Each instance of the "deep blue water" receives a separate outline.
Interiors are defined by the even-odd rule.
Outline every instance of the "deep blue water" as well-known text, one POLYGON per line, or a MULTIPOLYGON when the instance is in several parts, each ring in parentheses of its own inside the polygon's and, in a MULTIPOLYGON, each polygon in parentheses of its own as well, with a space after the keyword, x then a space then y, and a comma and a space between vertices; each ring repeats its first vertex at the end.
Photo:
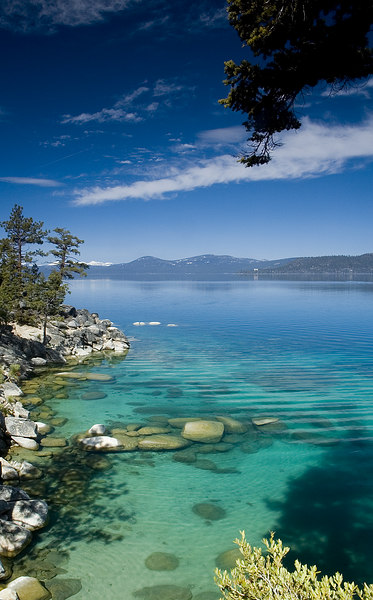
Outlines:
POLYGON ((171 453, 110 454, 112 469, 97 473, 86 493, 90 498, 74 506, 73 519, 65 503, 54 509, 55 522, 39 539, 40 546, 51 544, 69 553, 68 575, 82 579, 83 590, 74 597, 97 599, 107 596, 130 600, 134 591, 145 586, 172 583, 191 588, 194 595, 217 591, 213 578, 216 555, 235 546, 231 543, 243 528, 254 546, 272 529, 293 551, 292 557, 317 565, 325 573, 342 571, 347 579, 373 581, 371 537, 373 530, 373 408, 373 283, 364 282, 241 281, 237 282, 144 282, 73 280, 67 302, 99 313, 101 318, 109 318, 131 338, 131 349, 126 359, 84 365, 76 368, 113 375, 113 383, 79 382, 69 391, 68 398, 48 398, 47 405, 69 421, 57 432, 69 438, 96 423, 146 423, 155 415, 188 417, 226 415, 244 422, 258 416, 279 417, 282 429, 260 432, 260 442, 250 452, 242 439, 236 441, 231 451, 199 455, 199 459, 212 461, 209 467, 175 462, 171 453), (177 555, 180 564, 175 571, 150 571, 144 565, 149 554, 162 551, 177 555), (195 504, 208 502, 221 507, 227 513, 221 520, 206 521, 192 511, 195 504), (105 393, 104 399, 85 400, 83 395, 93 390, 105 393), (157 325, 133 326, 133 322, 161 322, 157 325), (71 518, 70 527, 61 525, 71 518))

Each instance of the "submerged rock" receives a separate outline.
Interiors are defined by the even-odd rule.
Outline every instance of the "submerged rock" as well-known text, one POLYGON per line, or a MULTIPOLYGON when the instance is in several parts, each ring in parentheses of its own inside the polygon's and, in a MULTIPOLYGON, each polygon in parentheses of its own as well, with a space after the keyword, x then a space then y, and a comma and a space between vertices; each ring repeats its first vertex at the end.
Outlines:
POLYGON ((99 391, 92 391, 82 394, 81 398, 84 400, 94 400, 103 399, 107 397, 107 394, 103 392, 99 391))
POLYGON ((57 373, 57 377, 66 378, 76 379, 80 380, 84 380, 86 379, 85 374, 76 372, 59 372, 61 373, 57 373))
POLYGON ((254 425, 259 427, 265 425, 273 424, 278 422, 279 420, 279 418, 273 417, 255 417, 257 418, 252 418, 252 422, 254 425))
POLYGON ((19 600, 47 600, 51 598, 51 595, 49 591, 41 585, 41 584, 36 578, 23 576, 25 577, 19 577, 7 585, 7 589, 10 590, 15 591, 19 598, 19 600))
POLYGON ((139 598, 143 600, 191 600, 192 596, 190 589, 174 585, 158 585, 150 587, 145 587, 141 589, 134 592, 133 595, 135 598, 139 598))
POLYGON ((98 471, 102 471, 107 470, 112 468, 112 463, 106 456, 100 455, 96 455, 92 454, 87 457, 87 464, 90 468, 98 471))
POLYGON ((71 597, 77 594, 82 589, 82 585, 80 579, 66 578, 56 578, 45 582, 45 586, 49 591, 52 595, 53 600, 66 600, 71 597))
POLYGON ((207 591, 203 591, 205 592, 198 593, 197 595, 193 595, 193 600, 219 600, 221 597, 219 593, 220 592, 207 591))
POLYGON ((199 503, 192 507, 193 512, 202 518, 209 520, 220 520, 226 516, 226 511, 221 507, 211 503, 199 503))
POLYGON ((37 431, 38 434, 43 436, 51 432, 52 430, 52 426, 48 424, 41 422, 35 422, 36 427, 37 431))
POLYGON ((209 470, 213 472, 218 472, 219 470, 216 464, 212 461, 208 459, 200 459, 198 458, 194 465, 196 468, 204 470, 209 470))
POLYGON ((156 451, 165 450, 174 450, 182 448, 189 446, 191 442, 181 437, 175 435, 167 434, 160 434, 158 435, 147 436, 144 438, 139 440, 138 445, 139 449, 144 450, 152 450, 156 451))
POLYGON ((42 440, 42 445, 44 448, 47 447, 65 447, 67 444, 67 440, 64 438, 60 438, 48 436, 42 440))
POLYGON ((113 377, 111 375, 98 373, 85 373, 85 376, 87 380, 97 381, 104 382, 108 382, 113 381, 113 377))
POLYGON ((248 429, 247 425, 244 424, 237 420, 230 417, 222 416, 217 416, 216 418, 219 422, 223 423, 225 432, 228 433, 245 433, 248 429))
POLYGON ((188 450, 183 450, 175 453, 173 456, 173 460, 177 462, 189 464, 195 463, 197 459, 197 457, 196 452, 195 452, 191 449, 186 449, 188 450))
POLYGON ((242 560, 243 557, 242 554, 238 548, 233 548, 235 549, 228 550, 219 554, 216 558, 215 563, 218 568, 222 570, 230 570, 236 567, 236 560, 242 560))
POLYGON ((118 441, 120 445, 120 449, 123 451, 133 451, 137 449, 140 437, 136 436, 126 435, 127 434, 113 429, 113 434, 118 441))
POLYGON ((301 431, 300 430, 292 433, 290 438, 295 441, 303 442, 312 445, 320 446, 329 445, 334 445, 339 443, 339 439, 329 436, 329 437, 320 433, 312 431, 305 431, 307 430, 301 431))
POLYGON ((147 557, 145 561, 145 565, 149 570, 164 571, 170 571, 174 570, 178 567, 179 563, 178 558, 174 555, 169 553, 159 552, 154 552, 147 557))
POLYGON ((55 417, 50 420, 51 425, 55 427, 61 427, 67 423, 68 419, 64 417, 55 417))
POLYGON ((160 434, 164 434, 169 433, 171 429, 167 427, 147 426, 146 427, 142 427, 137 430, 137 434, 140 435, 145 435, 145 436, 149 435, 160 434))
POLYGON ((183 428, 187 422, 200 421, 200 418, 196 417, 197 418, 190 417, 186 417, 180 418, 182 417, 178 417, 174 418, 166 419, 169 424, 170 425, 175 428, 182 429, 184 429, 183 428))
POLYGON ((223 435, 224 431, 224 426, 222 422, 215 421, 198 420, 200 421, 190 421, 185 424, 181 434, 183 438, 197 442, 208 443, 214 443, 219 442, 223 435))

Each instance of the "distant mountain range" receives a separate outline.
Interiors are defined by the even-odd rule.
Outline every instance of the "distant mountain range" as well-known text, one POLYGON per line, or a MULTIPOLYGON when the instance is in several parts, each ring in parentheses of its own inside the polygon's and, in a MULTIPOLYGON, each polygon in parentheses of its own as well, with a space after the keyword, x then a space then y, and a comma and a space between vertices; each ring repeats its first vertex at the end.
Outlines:
MULTIPOLYGON (((366 254, 358 256, 329 256, 279 259, 275 260, 268 260, 248 258, 238 258, 227 255, 220 255, 206 254, 193 257, 174 260, 165 260, 150 256, 145 256, 130 262, 114 264, 92 262, 87 273, 88 278, 93 279, 208 279, 219 277, 226 278, 248 275, 255 273, 268 274, 326 273, 339 274, 354 272, 359 273, 373 273, 373 254, 366 254)), ((41 270, 46 273, 51 269, 51 265, 42 265, 41 270)))
POLYGON ((373 273, 373 252, 356 256, 341 255, 298 258, 292 259, 286 263, 281 264, 274 269, 271 266, 267 272, 292 274, 301 273, 309 274, 316 273, 334 274, 355 273, 363 274, 366 273, 373 273))

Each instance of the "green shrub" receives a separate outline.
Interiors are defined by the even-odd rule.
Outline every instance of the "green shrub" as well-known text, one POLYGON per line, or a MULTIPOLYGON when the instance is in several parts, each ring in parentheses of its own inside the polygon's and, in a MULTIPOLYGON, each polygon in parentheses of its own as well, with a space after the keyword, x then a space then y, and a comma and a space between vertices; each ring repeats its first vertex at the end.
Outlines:
POLYGON ((291 572, 283 566, 282 561, 290 549, 283 546, 281 540, 275 540, 273 532, 268 540, 262 540, 266 548, 264 555, 261 548, 251 547, 245 539, 245 533, 241 532, 241 540, 235 540, 239 547, 242 554, 242 559, 237 561, 237 566, 228 574, 217 569, 215 580, 225 600, 353 600, 357 599, 366 600, 373 600, 373 585, 364 584, 363 590, 353 583, 344 582, 341 574, 337 573, 331 577, 325 576, 319 578, 319 573, 316 566, 302 565, 297 559, 294 565, 295 569, 291 572))
POLYGON ((8 376, 11 381, 18 381, 19 378, 21 373, 21 369, 20 364, 16 363, 12 363, 9 368, 9 372, 8 376))

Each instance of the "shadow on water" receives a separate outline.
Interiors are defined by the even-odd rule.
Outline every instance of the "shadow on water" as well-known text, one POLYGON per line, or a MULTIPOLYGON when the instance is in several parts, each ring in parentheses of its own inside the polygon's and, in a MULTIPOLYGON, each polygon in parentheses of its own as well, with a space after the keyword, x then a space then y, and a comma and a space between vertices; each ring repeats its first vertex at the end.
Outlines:
POLYGON ((298 478, 289 482, 286 500, 282 502, 267 501, 268 507, 282 513, 275 528, 276 537, 281 538, 290 548, 288 567, 293 566, 296 557, 303 563, 316 564, 322 574, 330 575, 337 571, 341 572, 346 580, 362 583, 373 583, 372 567, 373 555, 373 479, 371 475, 373 468, 373 442, 367 433, 358 440, 352 436, 355 432, 351 431, 352 435, 347 440, 327 450, 319 466, 311 468, 298 478))

